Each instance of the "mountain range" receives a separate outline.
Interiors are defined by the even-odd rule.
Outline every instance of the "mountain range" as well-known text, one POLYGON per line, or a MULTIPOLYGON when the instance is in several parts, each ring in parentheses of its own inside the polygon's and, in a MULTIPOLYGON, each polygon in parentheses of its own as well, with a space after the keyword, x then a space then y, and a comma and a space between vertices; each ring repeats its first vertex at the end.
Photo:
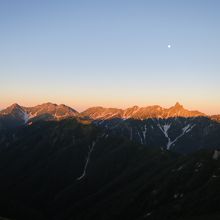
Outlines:
POLYGON ((198 111, 191 111, 186 109, 177 102, 175 105, 169 108, 163 108, 157 105, 145 107, 140 107, 136 106, 122 110, 122 109, 113 108, 93 107, 86 110, 80 113, 73 109, 65 105, 60 105, 49 103, 38 105, 34 107, 23 107, 17 104, 14 104, 5 109, 0 112, 0 130, 1 130, 23 126, 29 126, 33 123, 39 121, 57 121, 65 119, 71 119, 76 118, 77 120, 86 121, 95 125, 103 129, 107 135, 111 134, 124 137, 141 144, 144 144, 151 147, 154 146, 158 146, 169 150, 171 149, 178 152, 185 153, 190 153, 203 148, 218 148, 220 145, 220 139, 217 138, 220 131, 219 115, 212 116, 206 115, 198 111))
POLYGON ((80 113, 67 106, 48 103, 33 107, 23 107, 15 103, 0 112, 0 215, 0 219, 33 220, 83 220, 122 220, 216 220, 220 218, 220 192, 219 188, 220 180, 220 127, 219 116, 209 116, 197 111, 188 110, 178 103, 174 106, 166 109, 159 106, 153 106, 141 108, 136 106, 124 110, 112 108, 94 107, 80 113))
POLYGON ((175 105, 167 109, 161 107, 157 105, 145 107, 142 107, 134 106, 130 108, 125 109, 125 110, 113 108, 109 108, 97 107, 90 108, 80 114, 83 116, 85 116, 90 118, 94 120, 104 120, 116 118, 127 119, 137 119, 142 120, 150 118, 164 118, 185 117, 193 117, 204 116, 206 115, 198 111, 190 111, 186 109, 181 105, 177 102, 175 105))
POLYGON ((34 107, 23 107, 15 103, 15 104, 12 105, 1 111, 0 112, 0 116, 1 120, 9 121, 13 121, 16 123, 13 125, 20 124, 25 124, 28 122, 38 120, 61 120, 65 118, 69 118, 78 115, 78 112, 71 108, 67 106, 62 104, 60 105, 49 103, 38 105, 34 107))
POLYGON ((217 220, 220 216, 220 192, 219 188, 220 180, 220 151, 212 149, 199 150, 192 154, 180 154, 156 146, 152 147, 137 143, 119 135, 108 134, 100 127, 73 118, 56 121, 36 121, 30 126, 24 126, 14 129, 0 132, 0 215, 10 219, 25 220, 56 220, 61 219, 65 220, 98 219, 117 220, 121 219, 136 220, 217 220))
POLYGON ((63 104, 59 105, 51 103, 46 103, 32 107, 24 107, 17 104, 16 103, 10 106, 5 109, 0 111, 0 117, 1 121, 6 120, 16 121, 24 124, 31 121, 42 120, 61 120, 67 118, 78 117, 82 117, 93 120, 106 120, 118 118, 124 120, 129 119, 133 119, 142 120, 152 118, 163 118, 161 119, 169 118, 182 117, 186 118, 195 117, 208 117, 216 120, 220 120, 220 115, 209 116, 201 112, 197 111, 191 111, 186 109, 181 105, 177 102, 175 105, 169 108, 164 108, 157 105, 145 107, 141 107, 135 106, 125 109, 110 108, 98 107, 93 107, 86 110, 80 113, 74 109, 63 104))

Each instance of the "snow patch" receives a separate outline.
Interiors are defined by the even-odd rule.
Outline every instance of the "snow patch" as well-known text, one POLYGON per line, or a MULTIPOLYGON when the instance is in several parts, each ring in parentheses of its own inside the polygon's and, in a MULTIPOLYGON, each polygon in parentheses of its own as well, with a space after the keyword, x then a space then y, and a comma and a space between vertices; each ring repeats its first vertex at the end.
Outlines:
POLYGON ((88 154, 85 165, 84 166, 83 172, 81 176, 76 179, 79 180, 83 179, 86 175, 87 168, 90 160, 91 155, 94 149, 95 143, 96 143, 94 140, 91 146, 89 146, 89 149, 88 154))
POLYGON ((143 140, 141 136, 139 131, 137 130, 138 135, 140 139, 141 144, 143 144, 143 140))
POLYGON ((145 123, 144 129, 142 133, 143 133, 144 141, 146 144, 146 135, 147 129, 147 125, 145 123))
POLYGON ((215 160, 218 160, 220 156, 220 150, 215 150, 213 156, 211 157, 215 160))
POLYGON ((163 133, 164 135, 168 140, 166 148, 168 150, 170 150, 171 147, 176 141, 187 133, 191 131, 195 125, 188 124, 188 125, 182 128, 182 133, 178 136, 177 136, 172 142, 168 134, 168 130, 170 129, 171 125, 172 124, 166 124, 162 126, 158 123, 159 130, 160 129, 163 133))
POLYGON ((170 129, 171 124, 166 124, 162 126, 159 124, 158 125, 158 126, 163 133, 164 133, 165 137, 169 138, 168 133, 169 128, 170 129))
POLYGON ((177 171, 181 171, 183 168, 183 166, 180 166, 177 170, 177 171))
POLYGON ((149 212, 145 214, 144 217, 144 218, 149 217, 152 213, 153 212, 149 212))
POLYGON ((22 115, 24 122, 25 125, 28 121, 29 119, 29 116, 26 111, 22 111, 22 114, 24 115, 22 115))
POLYGON ((170 129, 171 125, 172 124, 166 124, 162 126, 158 123, 158 125, 159 129, 163 132, 164 136, 168 139, 168 142, 166 148, 168 151, 170 148, 170 147, 172 144, 171 140, 168 134, 168 130, 170 129))

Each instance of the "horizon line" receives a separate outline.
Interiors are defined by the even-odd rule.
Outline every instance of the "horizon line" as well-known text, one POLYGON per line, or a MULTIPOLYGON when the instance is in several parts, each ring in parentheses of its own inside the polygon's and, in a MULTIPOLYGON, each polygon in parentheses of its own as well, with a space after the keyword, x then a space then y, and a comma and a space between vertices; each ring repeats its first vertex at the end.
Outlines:
POLYGON ((174 105, 172 105, 169 107, 164 107, 158 104, 148 105, 144 106, 132 105, 124 108, 114 107, 107 107, 102 105, 98 105, 90 106, 82 110, 81 111, 77 110, 77 107, 73 107, 70 105, 69 105, 62 103, 56 104, 58 103, 47 101, 48 102, 43 102, 39 104, 31 105, 24 105, 18 104, 18 102, 13 103, 2 108, 3 107, 0 107, 0 111, 1 111, 9 107, 17 104, 18 105, 25 108, 30 108, 35 107, 40 105, 49 104, 60 106, 58 105, 64 105, 73 109, 79 113, 81 113, 91 108, 100 108, 111 109, 124 110, 135 107, 142 108, 153 107, 157 106, 162 108, 163 109, 168 109, 173 107, 177 105, 181 106, 185 109, 189 111, 196 111, 202 114, 204 114, 204 116, 210 116, 219 115, 220 113, 214 114, 209 114, 202 112, 199 110, 195 109, 191 109, 185 108, 185 106, 181 104, 177 101, 174 105))

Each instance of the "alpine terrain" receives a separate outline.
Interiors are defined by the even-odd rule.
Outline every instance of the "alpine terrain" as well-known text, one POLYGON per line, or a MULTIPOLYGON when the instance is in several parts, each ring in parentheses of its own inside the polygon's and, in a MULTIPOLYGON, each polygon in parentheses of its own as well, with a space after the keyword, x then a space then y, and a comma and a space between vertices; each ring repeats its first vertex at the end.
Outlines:
POLYGON ((178 103, 169 108, 163 108, 159 106, 140 107, 136 106, 126 109, 96 107, 90 108, 80 113, 68 106, 47 103, 32 107, 24 107, 17 104, 13 104, 0 112, 0 215, 2 219, 31 220, 29 219, 56 220, 60 219, 69 220, 93 219, 100 220, 126 219, 173 220, 214 220, 220 218, 220 123, 218 115, 210 116, 197 111, 188 110, 178 103))

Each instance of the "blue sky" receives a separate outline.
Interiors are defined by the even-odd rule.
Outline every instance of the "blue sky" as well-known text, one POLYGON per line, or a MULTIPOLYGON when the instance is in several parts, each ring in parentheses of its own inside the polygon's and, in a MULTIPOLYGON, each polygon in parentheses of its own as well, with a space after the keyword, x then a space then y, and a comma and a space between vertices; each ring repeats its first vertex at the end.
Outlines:
POLYGON ((76 1, 64 0, 0 0, 0 107, 2 108, 14 102, 24 105, 33 105, 48 101, 67 104, 79 110, 92 106, 99 105, 125 108, 134 105, 144 106, 158 104, 167 107, 178 101, 189 108, 198 109, 207 113, 220 113, 220 61, 220 1, 214 0, 132 0, 105 0, 80 0, 76 1), (170 50, 167 45, 171 45, 170 50))

